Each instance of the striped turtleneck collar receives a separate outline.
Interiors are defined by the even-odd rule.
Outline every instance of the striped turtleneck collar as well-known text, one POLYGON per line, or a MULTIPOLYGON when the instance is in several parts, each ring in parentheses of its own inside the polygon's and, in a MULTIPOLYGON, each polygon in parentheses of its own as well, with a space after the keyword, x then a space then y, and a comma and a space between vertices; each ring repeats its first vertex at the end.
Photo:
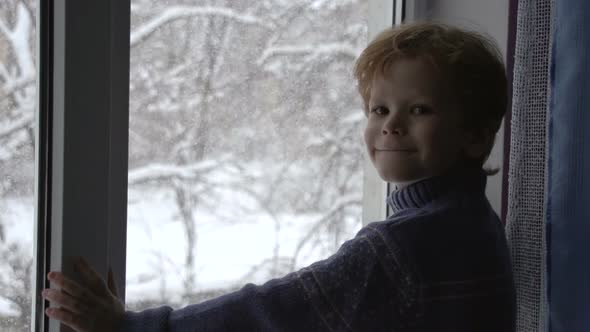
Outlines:
POLYGON ((409 209, 420 208, 425 206, 444 195, 460 191, 481 194, 485 189, 487 180, 487 176, 482 169, 462 169, 453 170, 441 175, 424 179, 410 184, 406 186, 393 191, 389 195, 386 201, 392 210, 393 214, 409 209))

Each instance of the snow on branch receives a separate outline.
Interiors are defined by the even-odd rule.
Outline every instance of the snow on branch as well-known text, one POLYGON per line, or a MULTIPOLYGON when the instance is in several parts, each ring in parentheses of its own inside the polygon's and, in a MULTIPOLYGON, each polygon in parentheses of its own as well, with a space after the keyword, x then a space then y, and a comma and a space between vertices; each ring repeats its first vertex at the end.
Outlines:
POLYGON ((17 120, 12 120, 7 124, 4 125, 0 122, 0 139, 7 137, 20 130, 31 126, 33 121, 33 114, 28 114, 23 116, 17 120))
POLYGON ((169 23, 176 20, 194 16, 223 16, 245 24, 254 24, 262 26, 266 28, 270 29, 274 26, 268 23, 264 20, 255 16, 237 12, 229 8, 217 7, 209 7, 175 6, 168 8, 145 24, 132 32, 130 38, 130 46, 132 47, 136 45, 147 38, 158 29, 165 24, 169 23))
POLYGON ((357 48, 350 44, 338 42, 336 43, 329 43, 314 45, 315 44, 288 46, 276 46, 270 47, 264 51, 260 58, 257 61, 258 66, 264 64, 270 58, 275 56, 290 55, 306 55, 311 57, 315 57, 326 54, 341 54, 355 59, 360 53, 360 49, 357 48))
POLYGON ((153 163, 147 166, 131 170, 128 175, 128 181, 129 185, 137 184, 156 181, 175 179, 195 179, 200 174, 206 173, 218 166, 219 162, 210 160, 186 165, 164 164, 153 163))
POLYGON ((33 22, 25 5, 20 2, 17 11, 17 18, 12 31, 6 24, 0 20, 0 32, 4 34, 8 43, 12 49, 12 53, 16 56, 16 63, 13 68, 7 67, 6 64, 0 64, 0 78, 5 85, 1 87, 4 94, 10 94, 24 86, 27 86, 32 80, 34 83, 36 72, 34 58, 29 42, 33 22))
POLYGON ((34 77, 35 73, 35 65, 33 61, 33 57, 29 45, 29 39, 31 32, 32 20, 26 7, 23 3, 19 3, 17 10, 17 19, 13 29, 11 31, 4 23, 0 21, 0 31, 5 34, 6 38, 13 48, 13 53, 16 54, 22 77, 34 77))
MULTIPOLYGON (((11 95, 19 90, 24 89, 28 87, 36 82, 35 77, 20 77, 15 79, 9 76, 10 80, 6 78, 7 82, 4 87, 0 88, 0 99, 2 95, 11 95)), ((2 77, 2 70, 0 70, 0 77, 2 77)))

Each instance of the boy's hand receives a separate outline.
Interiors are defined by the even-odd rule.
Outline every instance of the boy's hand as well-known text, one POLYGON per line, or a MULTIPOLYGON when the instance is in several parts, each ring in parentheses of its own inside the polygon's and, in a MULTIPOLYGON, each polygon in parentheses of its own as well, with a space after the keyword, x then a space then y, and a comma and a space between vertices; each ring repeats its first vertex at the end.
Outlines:
POLYGON ((114 331, 123 318, 125 312, 123 303, 117 298, 117 290, 111 269, 109 270, 108 281, 108 287, 98 273, 90 267, 84 259, 80 258, 75 266, 82 276, 84 285, 80 285, 59 272, 49 272, 48 279, 62 290, 50 289, 45 289, 42 294, 45 299, 60 306, 59 308, 48 308, 46 312, 47 316, 57 320, 79 332, 114 331))

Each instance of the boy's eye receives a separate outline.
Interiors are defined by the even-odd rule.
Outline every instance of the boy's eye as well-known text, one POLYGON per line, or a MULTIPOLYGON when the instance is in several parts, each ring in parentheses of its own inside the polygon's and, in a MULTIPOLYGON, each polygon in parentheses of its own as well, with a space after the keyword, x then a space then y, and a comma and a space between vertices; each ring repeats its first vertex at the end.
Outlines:
POLYGON ((429 110, 428 108, 422 105, 415 105, 410 108, 410 113, 415 115, 419 115, 427 113, 429 110))
POLYGON ((371 113, 375 113, 379 115, 381 115, 387 112, 387 109, 381 106, 378 106, 371 109, 371 113))

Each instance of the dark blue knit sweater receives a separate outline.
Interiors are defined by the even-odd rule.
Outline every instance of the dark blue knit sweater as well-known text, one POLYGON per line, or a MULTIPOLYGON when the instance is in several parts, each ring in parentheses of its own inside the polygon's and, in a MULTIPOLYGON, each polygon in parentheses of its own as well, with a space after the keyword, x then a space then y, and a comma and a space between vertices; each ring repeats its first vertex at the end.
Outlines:
POLYGON ((441 176, 426 179, 395 191, 387 198, 387 202, 394 212, 387 220, 368 224, 353 239, 345 242, 333 256, 278 279, 274 279, 262 285, 248 284, 240 290, 218 298, 176 310, 166 306, 139 312, 127 312, 121 330, 133 332, 236 331, 470 331, 514 331, 516 309, 514 285, 508 248, 502 225, 485 197, 486 174, 479 170, 455 170, 441 176))

